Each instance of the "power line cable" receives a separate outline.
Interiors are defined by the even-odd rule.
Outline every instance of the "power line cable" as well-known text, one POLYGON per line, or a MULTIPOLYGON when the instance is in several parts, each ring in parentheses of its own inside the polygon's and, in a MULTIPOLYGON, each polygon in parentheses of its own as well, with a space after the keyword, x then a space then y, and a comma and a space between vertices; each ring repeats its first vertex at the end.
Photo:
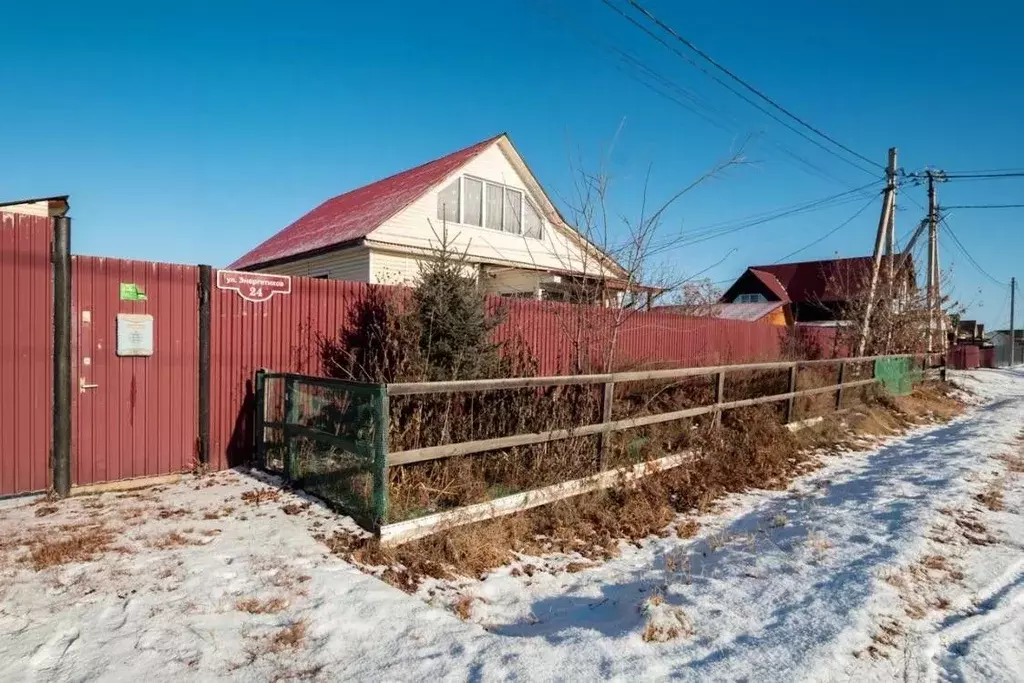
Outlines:
MULTIPOLYGON (((602 0, 603 3, 629 22, 719 84, 788 129, 830 154, 850 165, 870 175, 875 176, 877 171, 868 169, 833 150, 777 116, 770 111, 742 93, 686 55, 666 42, 659 36, 615 5, 609 0, 602 0)), ((869 162, 883 169, 884 167, 876 162, 869 162)), ((632 0, 628 1, 633 4, 632 0)))
POLYGON ((699 243, 747 229, 783 218, 835 207, 855 201, 861 197, 850 196, 876 184, 872 183, 859 188, 820 199, 753 215, 743 218, 713 224, 697 229, 679 234, 660 244, 653 244, 649 253, 653 255, 667 250, 699 243))
POLYGON ((630 5, 643 14, 650 20, 712 65, 777 110, 783 113, 801 125, 839 148, 871 165, 884 170, 884 166, 853 150, 793 113, 741 78, 736 74, 718 62, 691 42, 655 16, 636 0, 626 0, 630 5))
POLYGON ((971 255, 952 229, 945 216, 941 216, 939 220, 958 248, 968 260, 980 273, 998 286, 1007 286, 1007 282, 998 280, 986 271, 971 255))
POLYGON ((1006 172, 974 173, 942 173, 941 177, 945 180, 962 179, 984 179, 1007 178, 1017 178, 1024 177, 1024 171, 1008 171, 1006 172))
POLYGON ((975 205, 957 205, 943 206, 940 208, 949 210, 956 209, 1009 209, 1024 208, 1024 204, 977 204, 975 205))
MULTIPOLYGON (((551 19, 565 26, 584 40, 615 59, 615 67, 629 78, 663 99, 677 105, 716 128, 732 135, 742 133, 740 124, 732 117, 712 105, 689 88, 657 71, 633 54, 593 36, 581 29, 579 24, 556 12, 543 2, 537 2, 538 8, 551 19)), ((768 135, 770 144, 795 163, 796 167, 812 176, 848 187, 852 186, 768 135)))
POLYGON ((815 245, 818 244, 848 225, 869 207, 875 200, 874 196, 871 199, 847 219, 820 237, 800 248, 776 260, 773 265, 781 263, 815 245))

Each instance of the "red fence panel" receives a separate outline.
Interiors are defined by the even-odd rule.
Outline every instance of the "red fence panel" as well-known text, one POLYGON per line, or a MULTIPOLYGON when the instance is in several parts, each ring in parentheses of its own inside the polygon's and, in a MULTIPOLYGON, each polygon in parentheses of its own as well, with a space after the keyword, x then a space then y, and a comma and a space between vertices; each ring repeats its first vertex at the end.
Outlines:
POLYGON ((80 485, 185 471, 194 467, 197 450, 198 342, 197 267, 85 256, 72 257, 72 374, 73 379, 72 446, 72 482, 80 485), (153 319, 153 347, 151 356, 118 356, 116 330, 118 313, 150 314, 153 319), (145 298, 133 301, 131 293, 122 296, 122 284, 134 286, 145 298))
POLYGON ((52 217, 0 212, 0 496, 44 490, 49 486, 48 466, 52 434, 52 269, 50 259, 52 235, 52 217))
POLYGON ((322 374, 320 339, 324 336, 335 337, 348 318, 351 307, 366 295, 368 284, 333 280, 292 278, 291 294, 278 294, 263 303, 247 301, 234 291, 214 288, 211 299, 211 466, 219 469, 249 460, 253 440, 252 423, 254 396, 253 378, 256 371, 262 368, 279 372, 322 374))

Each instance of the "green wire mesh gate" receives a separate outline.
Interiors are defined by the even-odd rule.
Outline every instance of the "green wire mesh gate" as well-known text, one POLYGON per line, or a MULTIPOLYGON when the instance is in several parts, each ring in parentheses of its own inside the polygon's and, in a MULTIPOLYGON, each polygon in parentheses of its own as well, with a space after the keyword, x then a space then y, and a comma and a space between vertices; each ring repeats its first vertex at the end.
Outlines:
POLYGON ((272 373, 261 371, 255 377, 256 409, 256 459, 259 466, 284 477, 288 482, 313 494, 344 512, 369 529, 378 530, 387 518, 387 464, 388 400, 386 385, 360 383, 287 373, 272 373))

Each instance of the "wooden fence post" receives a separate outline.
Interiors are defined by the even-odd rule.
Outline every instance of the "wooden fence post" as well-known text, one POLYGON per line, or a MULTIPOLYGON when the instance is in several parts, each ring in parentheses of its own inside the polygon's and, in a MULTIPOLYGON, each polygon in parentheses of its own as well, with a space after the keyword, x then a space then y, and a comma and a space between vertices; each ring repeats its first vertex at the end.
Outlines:
POLYGON ((838 385, 836 396, 836 409, 837 411, 842 409, 842 405, 844 394, 844 390, 842 386, 845 380, 847 362, 843 361, 839 364, 838 385))
MULTIPOLYGON (((601 405, 602 414, 601 423, 611 422, 613 412, 614 390, 614 382, 606 382, 603 386, 603 391, 601 405)), ((611 436, 608 432, 599 434, 598 439, 598 471, 602 471, 605 469, 608 446, 611 436)))
MULTIPOLYGON (((798 366, 795 362, 790 368, 789 373, 789 384, 788 393, 792 394, 796 391, 797 381, 798 366)), ((787 424, 791 422, 794 414, 795 402, 796 396, 791 396, 787 399, 785 414, 785 423, 787 424)))
POLYGON ((390 420, 390 401, 387 391, 387 385, 381 383, 377 390, 378 394, 375 398, 376 416, 373 446, 373 531, 379 535, 381 527, 387 523, 389 499, 388 494, 389 442, 390 420))
MULTIPOLYGON (((719 371, 717 375, 715 390, 715 404, 721 404, 724 400, 725 376, 725 371, 719 371)), ((720 408, 714 412, 713 424, 715 428, 720 427, 722 418, 722 412, 720 408)))

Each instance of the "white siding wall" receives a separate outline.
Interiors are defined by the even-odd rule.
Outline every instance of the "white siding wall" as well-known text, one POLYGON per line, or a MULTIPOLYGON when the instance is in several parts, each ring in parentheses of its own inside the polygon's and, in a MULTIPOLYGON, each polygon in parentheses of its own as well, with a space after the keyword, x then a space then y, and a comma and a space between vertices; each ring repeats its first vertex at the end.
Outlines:
POLYGON ((485 287, 487 292, 493 294, 501 294, 531 292, 536 294, 539 289, 542 273, 537 271, 510 270, 496 272, 486 276, 485 287))
MULTIPOLYGON (((403 285, 410 285, 414 284, 420 272, 420 263, 430 258, 426 257, 384 250, 372 249, 370 257, 370 282, 374 284, 403 285)), ((468 277, 477 277, 476 267, 471 265, 466 268, 464 275, 468 277)))
MULTIPOLYGON (((469 225, 448 225, 448 232, 453 248, 474 259, 520 263, 544 269, 581 271, 586 264, 588 272, 597 274, 600 269, 593 256, 584 257, 578 244, 563 232, 553 227, 550 217, 546 217, 543 239, 536 239, 469 225)), ((428 193, 400 212, 367 236, 368 240, 423 249, 437 248, 439 242, 434 230, 440 233, 441 225, 437 218, 437 190, 428 193)), ((443 187, 459 175, 468 175, 506 185, 532 196, 525 183, 496 142, 439 185, 443 187)), ((534 197, 534 204, 543 208, 543 203, 534 197)))
POLYGON ((317 277, 326 275, 330 279, 364 282, 370 282, 370 260, 369 249, 362 246, 356 246, 334 252, 313 256, 282 264, 260 269, 263 272, 305 277, 317 277))

